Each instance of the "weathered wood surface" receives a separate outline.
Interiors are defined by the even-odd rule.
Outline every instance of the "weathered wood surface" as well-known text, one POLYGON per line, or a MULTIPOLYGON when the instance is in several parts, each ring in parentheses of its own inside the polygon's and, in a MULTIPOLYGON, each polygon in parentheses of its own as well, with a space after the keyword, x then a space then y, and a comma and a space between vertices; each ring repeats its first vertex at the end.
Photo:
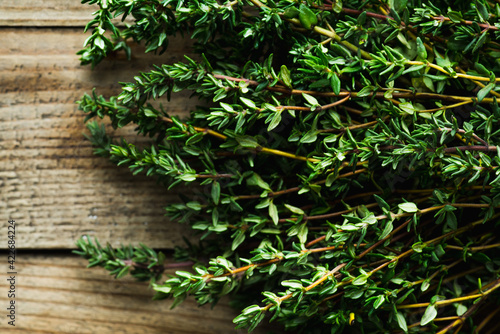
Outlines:
MULTIPOLYGON (((114 244, 133 241, 146 243, 154 247, 169 248, 183 243, 179 235, 183 227, 175 223, 169 224, 163 209, 166 204, 177 200, 176 196, 168 193, 156 185, 156 180, 143 177, 132 177, 126 168, 117 169, 105 159, 93 156, 91 147, 81 134, 85 132, 83 121, 84 116, 75 103, 82 95, 96 87, 99 94, 108 95, 118 92, 120 88, 118 81, 128 81, 141 70, 147 70, 152 63, 170 62, 181 58, 188 49, 187 42, 179 39, 171 44, 171 48, 167 55, 144 55, 140 47, 135 47, 134 59, 131 63, 119 56, 105 62, 92 71, 89 66, 80 66, 76 54, 86 37, 79 28, 58 28, 2 28, 0 36, 0 224, 4 230, 7 219, 16 219, 18 223, 18 248, 73 248, 75 239, 82 234, 90 233, 114 244)), ((173 100, 166 105, 170 112, 179 114, 187 111, 196 103, 184 96, 173 100)), ((117 135, 130 136, 133 132, 133 126, 119 131, 117 135)), ((0 234, 0 248, 5 248, 5 236, 0 234)))
POLYGON ((82 5, 80 0, 75 1, 71 0, 24 0, 20 1, 16 0, 0 0, 0 26, 18 26, 33 27, 48 26, 69 27, 73 26, 82 27, 86 25, 92 13, 96 10, 97 6, 82 5))
MULTIPOLYGON (((85 260, 75 256, 63 255, 36 255, 18 254, 16 266, 18 271, 16 286, 16 312, 15 328, 7 324, 6 318, 8 283, 2 274, 0 282, 0 305, 1 311, 0 333, 36 333, 69 334, 90 333, 175 334, 244 333, 235 330, 231 320, 237 314, 228 304, 227 300, 221 301, 213 310, 208 306, 198 307, 192 299, 188 299, 178 307, 170 310, 171 300, 152 301, 153 291, 148 288, 148 283, 138 283, 129 278, 116 280, 100 268, 85 269, 85 260)), ((254 333, 266 333, 263 329, 254 333)))

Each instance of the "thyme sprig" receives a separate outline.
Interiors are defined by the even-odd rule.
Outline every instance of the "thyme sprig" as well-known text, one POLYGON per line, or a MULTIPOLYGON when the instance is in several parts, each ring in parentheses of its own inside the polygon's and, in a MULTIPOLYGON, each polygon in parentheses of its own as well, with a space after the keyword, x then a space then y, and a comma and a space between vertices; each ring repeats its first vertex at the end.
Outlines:
POLYGON ((121 278, 127 272, 140 279, 151 279, 157 299, 174 298, 174 307, 191 295, 201 304, 213 304, 229 293, 238 301, 242 313, 233 320, 237 328, 255 329, 264 319, 280 321, 286 328, 308 333, 338 333, 349 330, 369 333, 406 332, 437 333, 472 331, 474 327, 495 329, 490 313, 498 309, 500 172, 499 90, 500 4, 486 1, 348 1, 287 1, 83 0, 100 6, 86 29, 93 29, 80 54, 82 63, 96 65, 112 52, 130 52, 129 41, 144 42, 147 52, 166 52, 172 35, 185 34, 194 39, 193 54, 181 62, 156 65, 124 84, 119 95, 105 98, 95 93, 83 96, 78 105, 88 118, 109 118, 114 129, 134 123, 137 133, 153 138, 149 146, 125 141, 117 142, 96 122, 87 123, 96 153, 128 167, 131 171, 157 177, 168 189, 180 184, 196 185, 194 195, 183 195, 180 203, 167 205, 166 212, 171 218, 190 225, 200 236, 200 245, 176 249, 175 258, 193 269, 174 273, 161 282, 162 271, 173 264, 146 246, 113 249, 85 239, 78 242, 79 254, 121 278), (202 104, 182 118, 169 114, 168 102, 172 94, 189 90, 202 104), (115 24, 115 18, 128 19, 126 24, 115 24))

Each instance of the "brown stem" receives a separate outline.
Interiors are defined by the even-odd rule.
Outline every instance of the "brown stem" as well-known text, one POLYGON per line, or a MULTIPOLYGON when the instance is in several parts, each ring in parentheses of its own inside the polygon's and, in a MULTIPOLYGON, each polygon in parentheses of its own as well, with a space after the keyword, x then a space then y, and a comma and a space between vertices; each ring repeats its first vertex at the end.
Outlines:
MULTIPOLYGON (((487 208, 491 205, 480 203, 448 203, 442 205, 429 207, 421 210, 415 213, 408 213, 392 214, 392 218, 400 218, 405 217, 411 216, 415 214, 421 215, 430 212, 442 209, 445 205, 449 205, 455 207, 480 208, 487 208)), ((337 217, 350 212, 356 210, 356 206, 354 208, 327 214, 308 216, 304 216, 303 221, 315 220, 319 220, 337 217)), ((295 217, 291 217, 289 218, 283 218, 278 220, 279 223, 283 223, 291 220, 296 222, 297 218, 295 217)), ((390 218, 389 216, 384 214, 374 217, 378 220, 390 218)), ((363 205, 367 208, 378 206, 378 203, 370 203, 370 204, 363 205)), ((476 224, 477 222, 473 223, 476 224)))
MULTIPOLYGON (((343 246, 330 246, 328 247, 324 247, 311 249, 307 249, 302 251, 304 253, 315 253, 327 251, 332 250, 338 249, 337 250, 346 248, 343 246)), ((366 243, 363 243, 359 244, 353 244, 354 247, 361 247, 366 246, 366 243)))
POLYGON ((351 95, 350 94, 345 97, 339 100, 329 104, 321 106, 320 109, 320 110, 324 110, 335 106, 340 105, 350 99, 351 95))
MULTIPOLYGON (((354 130, 368 127, 378 124, 378 122, 380 121, 377 120, 373 121, 361 124, 351 126, 337 129, 326 129, 320 130, 318 131, 322 133, 331 132, 345 132, 347 129, 351 131, 354 130)), ((383 121, 384 120, 388 119, 390 117, 384 117, 383 121)))
MULTIPOLYGON (((302 187, 292 187, 294 188, 285 189, 280 191, 272 192, 268 193, 267 196, 268 198, 282 195, 299 191, 302 187)), ((244 200, 249 199, 256 199, 261 198, 263 197, 259 194, 256 194, 252 195, 242 195, 233 197, 233 199, 237 200, 244 199, 244 200)), ((346 173, 338 176, 337 179, 342 178, 346 178, 366 171, 368 170, 364 168, 355 171, 346 173)), ((327 181, 325 180, 320 180, 320 181, 312 183, 314 185, 318 185, 323 184, 327 181)))
MULTIPOLYGON (((488 143, 479 137, 475 134, 473 132, 472 137, 478 141, 482 144, 487 147, 488 145, 488 143)), ((466 134, 467 132, 465 130, 461 129, 457 129, 456 131, 457 133, 466 134)), ((443 131, 447 131, 449 132, 453 131, 453 129, 444 127, 444 128, 439 129, 443 131)))
POLYGON ((342 105, 341 108, 345 109, 346 111, 357 115, 360 115, 364 112, 362 111, 361 110, 346 106, 342 105))
MULTIPOLYGON (((384 14, 380 14, 372 12, 366 11, 366 16, 371 17, 382 20, 394 20, 394 18, 388 15, 384 14)), ((364 12, 363 11, 354 9, 347 8, 343 7, 345 8, 342 8, 342 12, 353 15, 359 15, 364 12)), ((426 34, 424 35, 430 39, 443 43, 446 43, 446 40, 437 36, 435 36, 432 34, 426 34)), ((417 32, 417 29, 411 25, 407 25, 403 22, 401 21, 400 23, 401 27, 405 27, 413 32, 417 32)), ((320 9, 325 10, 331 10, 331 7, 323 7, 320 9)), ((331 3, 330 1, 327 2, 331 3)))
MULTIPOLYGON (((326 219, 336 217, 353 211, 357 209, 355 208, 357 207, 337 212, 327 214, 310 216, 304 216, 304 221, 307 220, 315 220, 326 219)), ((297 218, 293 217, 289 218, 287 218, 279 219, 278 223, 283 223, 289 220, 297 220, 297 218)), ((364 206, 367 208, 374 207, 378 205, 378 203, 371 203, 364 206)))
POLYGON ((411 218, 407 220, 402 224, 395 229, 389 234, 384 238, 380 240, 371 246, 356 257, 358 259, 362 258, 363 257, 381 244, 382 244, 396 233, 409 224, 412 220, 411 218))
POLYGON ((488 314, 475 329, 474 333, 476 334, 481 333, 481 331, 486 325, 489 322, 495 317, 496 317, 499 312, 500 312, 500 308, 497 308, 497 309, 493 311, 488 313, 488 314))
POLYGON ((498 244, 483 245, 485 246, 470 247, 468 248, 459 246, 447 245, 446 248, 457 250, 462 250, 462 251, 466 249, 469 251, 476 251, 489 249, 496 248, 500 248, 500 243, 496 243, 498 244))
MULTIPOLYGON (((347 96, 339 100, 332 103, 320 106, 318 106, 313 110, 315 111, 319 111, 328 109, 338 105, 340 105, 350 99, 350 95, 347 96)), ((287 110, 308 111, 312 111, 312 107, 292 106, 278 106, 277 109, 287 110)), ((263 109, 259 109, 259 111, 265 110, 263 109)))
POLYGON ((212 274, 207 274, 203 276, 204 278, 208 279, 216 277, 225 277, 244 272, 253 267, 259 267, 264 266, 278 262, 279 262, 284 258, 280 257, 279 257, 260 263, 253 263, 243 267, 237 268, 226 273, 219 275, 216 276, 212 274))
MULTIPOLYGON (((476 24, 485 29, 486 30, 491 30, 496 31, 500 30, 500 29, 496 27, 486 23, 479 23, 472 21, 465 20, 461 20, 460 23, 460 24, 467 25, 471 25, 476 24)), ((434 20, 441 21, 452 21, 450 18, 442 16, 434 16, 436 17, 430 17, 434 20)))
POLYGON ((487 297, 483 298, 478 302, 474 304, 463 314, 456 320, 438 332, 437 334, 445 334, 451 329, 459 325, 462 325, 464 321, 474 313, 479 306, 483 303, 486 298, 487 297))
MULTIPOLYGON (((460 96, 446 95, 434 93, 416 92, 393 92, 393 98, 410 99, 422 99, 420 100, 435 99, 446 101, 458 102, 461 101, 472 101, 477 103, 486 104, 494 103, 492 98, 484 98, 480 103, 476 96, 460 96)), ((353 98, 357 97, 359 92, 342 91, 338 94, 331 92, 324 92, 290 89, 286 87, 276 85, 272 87, 269 86, 265 89, 272 91, 295 95, 307 94, 315 96, 326 97, 346 97, 350 95, 353 98)), ((236 78, 223 75, 214 75, 215 78, 236 82, 243 81, 253 86, 257 86, 259 82, 243 78, 236 78)), ((369 97, 373 97, 382 99, 386 99, 383 92, 373 92, 366 96, 369 97)), ((414 64, 408 62, 409 66, 414 64)), ((422 62, 415 62, 420 65, 422 62)), ((395 91, 399 90, 395 88, 395 91)))
MULTIPOLYGON (((263 153, 280 156, 293 159, 309 162, 319 162, 320 160, 318 159, 301 156, 279 150, 269 148, 260 146, 252 150, 258 153, 263 153)), ((207 128, 197 127, 192 127, 195 131, 208 134, 225 141, 228 137, 225 135, 215 131, 207 128)), ((160 120, 170 123, 174 123, 172 119, 168 117, 160 117, 160 120)))
POLYGON ((454 153, 458 150, 463 151, 475 151, 492 152, 496 152, 497 150, 497 146, 490 145, 484 146, 472 145, 470 146, 459 146, 446 148, 445 147, 444 152, 450 153, 454 153))
MULTIPOLYGON (((320 278, 305 288, 304 289, 305 292, 309 291, 325 281, 327 278, 333 275, 339 271, 344 267, 348 264, 347 263, 343 263, 336 266, 336 267, 320 278)), ((290 293, 286 295, 278 298, 277 302, 280 303, 292 297, 294 293, 290 293)), ((266 306, 262 308, 262 311, 266 311, 270 309, 274 304, 271 303, 266 305, 266 306)))
POLYGON ((317 238, 313 240, 306 244, 305 245, 306 248, 308 248, 315 244, 324 240, 325 240, 326 236, 327 235, 323 235, 323 236, 317 238))
POLYGON ((196 174, 196 178, 202 178, 200 179, 207 178, 211 178, 215 179, 220 178, 230 178, 236 176, 233 174, 227 174, 223 173, 221 174, 196 174))

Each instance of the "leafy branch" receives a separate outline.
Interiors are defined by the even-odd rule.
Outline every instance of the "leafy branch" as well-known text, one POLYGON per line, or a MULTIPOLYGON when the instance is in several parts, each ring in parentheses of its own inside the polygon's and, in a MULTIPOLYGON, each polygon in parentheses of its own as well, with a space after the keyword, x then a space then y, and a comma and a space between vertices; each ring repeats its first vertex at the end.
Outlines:
POLYGON ((223 295, 233 295, 242 313, 233 320, 237 327, 253 330, 264 320, 281 322, 285 329, 308 333, 341 333, 349 330, 376 334, 392 331, 438 333, 492 327, 493 312, 498 306, 500 174, 499 87, 500 26, 498 5, 482 1, 384 1, 281 1, 243 0, 231 1, 87 0, 99 7, 86 29, 92 32, 80 54, 82 63, 96 66, 112 52, 130 52, 130 42, 144 43, 147 52, 167 52, 171 36, 184 34, 194 40, 193 54, 176 63, 157 64, 122 84, 120 93, 107 99, 94 91, 77 102, 88 120, 108 118, 113 129, 133 125, 137 133, 150 138, 150 142, 116 141, 107 128, 93 121, 87 123, 95 153, 133 171, 157 178, 160 185, 171 189, 180 184, 190 185, 193 193, 180 195, 179 203, 166 203, 166 214, 173 220, 190 225, 201 243, 176 249, 172 261, 146 246, 102 247, 88 238, 78 241, 79 254, 118 277, 128 274, 151 282, 157 299, 174 298, 174 307, 190 296, 202 304, 215 304, 223 295), (179 116, 169 114, 170 97, 185 90, 198 100, 199 106, 179 116), (168 267, 169 273, 163 282, 159 279, 168 267), (120 18, 128 24, 115 24, 120 18))

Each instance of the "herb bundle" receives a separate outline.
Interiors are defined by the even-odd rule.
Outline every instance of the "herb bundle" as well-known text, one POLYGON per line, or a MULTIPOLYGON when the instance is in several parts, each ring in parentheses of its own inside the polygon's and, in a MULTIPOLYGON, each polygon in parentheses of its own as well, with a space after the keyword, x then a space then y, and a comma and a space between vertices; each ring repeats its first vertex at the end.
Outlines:
POLYGON ((161 282, 165 256, 145 246, 114 249, 87 238, 78 241, 78 253, 120 277, 129 272, 138 279, 151 280, 157 298, 175 297, 174 307, 190 295, 201 304, 215 304, 220 297, 231 293, 241 306, 241 314, 233 320, 237 328, 253 329, 263 320, 281 322, 285 328, 310 333, 385 333, 389 332, 468 333, 499 329, 493 317, 499 314, 500 262, 499 213, 500 199, 500 109, 498 105, 500 73, 500 4, 490 1, 409 1, 251 0, 218 1, 172 0, 83 0, 100 6, 86 29, 94 29, 80 54, 82 63, 95 66, 111 52, 130 52, 129 41, 144 42, 147 52, 168 52, 169 37, 180 33, 194 39, 194 56, 173 64, 159 64, 123 85, 121 94, 107 99, 96 94, 86 95, 78 103, 89 119, 108 117, 115 128, 135 123, 137 133, 152 138, 150 146, 140 148, 128 141, 115 143, 96 122, 87 123, 96 152, 133 171, 153 176, 170 189, 179 184, 196 184, 195 194, 165 208, 171 218, 190 225, 200 237, 200 244, 176 250, 176 259, 193 262, 193 271, 181 271, 161 282), (168 114, 168 100, 172 94, 188 90, 202 103, 183 120, 168 114), (132 24, 116 26, 111 19, 132 17, 132 24))

